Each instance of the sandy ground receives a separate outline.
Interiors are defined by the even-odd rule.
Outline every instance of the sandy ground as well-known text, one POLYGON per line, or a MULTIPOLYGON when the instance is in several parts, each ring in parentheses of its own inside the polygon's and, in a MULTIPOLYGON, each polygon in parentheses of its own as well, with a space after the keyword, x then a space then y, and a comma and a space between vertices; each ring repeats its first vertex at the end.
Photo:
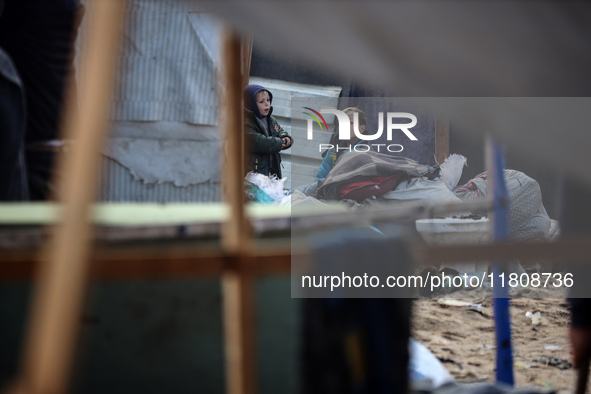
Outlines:
MULTIPOLYGON (((452 293, 439 298, 426 299, 422 298, 415 301, 412 326, 414 338, 423 344, 441 360, 443 364, 457 381, 461 383, 489 381, 495 381, 495 337, 493 315, 490 294, 485 289, 452 293), (460 300, 482 305, 480 307, 460 306, 444 306, 438 302, 440 298, 460 300)), ((548 289, 544 290, 523 288, 514 291, 511 301, 511 314, 514 367, 516 387, 533 387, 541 389, 574 390, 577 375, 571 364, 570 346, 568 340, 568 332, 569 310, 564 298, 565 292, 561 289, 548 289), (539 311, 543 321, 541 325, 534 326, 531 319, 525 316, 527 311, 534 312, 539 311)))

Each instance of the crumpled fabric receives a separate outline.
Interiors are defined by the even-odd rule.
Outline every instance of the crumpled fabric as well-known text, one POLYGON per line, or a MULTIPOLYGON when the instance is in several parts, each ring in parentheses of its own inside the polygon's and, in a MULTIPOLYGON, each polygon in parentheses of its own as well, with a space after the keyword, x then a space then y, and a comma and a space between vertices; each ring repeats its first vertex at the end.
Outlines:
MULTIPOLYGON (((522 172, 514 170, 504 170, 505 179, 509 196, 509 240, 526 241, 547 240, 549 236, 550 226, 551 221, 546 211, 542 201, 542 196, 540 187, 537 181, 522 172)), ((488 181, 486 173, 481 173, 465 184, 454 189, 454 194, 462 199, 471 199, 483 197, 487 196, 488 181)))
POLYGON ((409 176, 423 176, 434 174, 438 167, 436 167, 421 164, 414 160, 405 157, 389 155, 371 151, 365 152, 353 152, 345 152, 338 160, 317 192, 318 197, 324 199, 338 199, 338 187, 343 184, 353 182, 378 176, 388 176, 400 173, 409 176))

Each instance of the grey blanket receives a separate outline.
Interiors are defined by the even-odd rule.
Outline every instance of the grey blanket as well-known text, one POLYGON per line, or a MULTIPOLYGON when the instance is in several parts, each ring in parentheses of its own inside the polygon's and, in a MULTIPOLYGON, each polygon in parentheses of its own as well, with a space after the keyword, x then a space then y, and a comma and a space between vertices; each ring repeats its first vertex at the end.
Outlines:
POLYGON ((416 161, 405 157, 389 155, 371 151, 365 152, 358 152, 352 151, 344 154, 339 158, 334 167, 330 172, 322 186, 317 190, 317 197, 324 199, 335 199, 336 195, 336 186, 346 183, 355 182, 360 180, 378 176, 387 176, 396 174, 401 172, 409 176, 427 176, 434 173, 438 167, 431 166, 420 164, 416 161))

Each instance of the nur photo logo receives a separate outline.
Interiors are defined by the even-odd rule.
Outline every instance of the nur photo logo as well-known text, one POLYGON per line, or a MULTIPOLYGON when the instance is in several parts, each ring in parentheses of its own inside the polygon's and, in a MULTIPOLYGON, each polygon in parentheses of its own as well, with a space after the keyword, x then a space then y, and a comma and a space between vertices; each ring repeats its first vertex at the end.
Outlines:
MULTIPOLYGON (((409 129, 413 128, 417 123, 417 117, 411 113, 405 112, 387 112, 385 116, 383 112, 378 112, 378 129, 374 134, 368 133, 361 133, 359 130, 359 124, 358 113, 353 114, 352 121, 347 114, 342 111, 334 109, 321 109, 317 111, 309 107, 302 107, 311 112, 303 112, 311 118, 307 120, 307 140, 313 140, 314 132, 314 121, 319 126, 321 131, 325 130, 328 131, 328 126, 326 121, 322 114, 331 114, 335 115, 338 126, 338 139, 341 141, 349 141, 352 137, 352 132, 357 139, 364 141, 374 141, 381 137, 385 128, 387 141, 393 141, 393 136, 395 131, 401 131, 408 138, 412 141, 419 141, 416 137, 409 129), (400 119, 410 120, 410 122, 400 123, 400 119)), ((343 147, 336 145, 337 151, 347 149, 359 152, 367 152, 373 148, 378 152, 382 149, 395 153, 403 151, 403 146, 399 144, 376 144, 378 143, 366 144, 360 143, 353 146, 343 147)), ((319 151, 335 148, 334 144, 319 144, 319 151)))

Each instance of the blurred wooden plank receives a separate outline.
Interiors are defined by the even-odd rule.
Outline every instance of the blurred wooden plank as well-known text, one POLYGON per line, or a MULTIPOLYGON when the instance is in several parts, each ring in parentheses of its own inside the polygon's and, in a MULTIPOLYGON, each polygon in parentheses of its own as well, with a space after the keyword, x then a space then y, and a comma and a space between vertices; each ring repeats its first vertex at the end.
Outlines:
MULTIPOLYGON (((171 203, 167 204, 147 203, 99 203, 92 206, 92 219, 95 225, 115 228, 148 227, 221 223, 229 219, 229 205, 224 203, 171 203)), ((17 232, 22 230, 22 226, 49 225, 58 224, 60 215, 60 205, 55 203, 45 202, 43 203, 0 203, 0 231, 4 232, 13 231, 17 232)), ((274 205, 247 204, 245 213, 253 220, 263 220, 270 217, 290 216, 290 208, 274 205)))
POLYGON ((241 266, 236 270, 227 270, 222 277, 225 354, 226 358, 226 372, 227 392, 231 394, 256 394, 256 369, 255 342, 256 338, 255 331, 254 278, 246 270, 242 269, 250 258, 246 256, 239 256, 235 261, 241 266))
POLYGON ((63 133, 77 142, 74 150, 59 163, 60 173, 65 174, 58 185, 58 199, 63 202, 62 221, 47 246, 47 260, 40 267, 37 285, 28 327, 23 365, 17 390, 28 393, 66 393, 69 381, 78 329, 78 324, 86 282, 90 244, 92 237, 88 222, 91 201, 94 197, 99 168, 99 155, 97 151, 104 143, 110 99, 114 81, 122 24, 125 13, 126 2, 118 0, 104 0, 93 4, 88 16, 92 19, 85 47, 87 56, 80 73, 79 113, 73 110, 76 105, 73 94, 69 97, 63 133))
POLYGON ((242 46, 241 39, 228 30, 224 33, 223 44, 223 64, 221 88, 219 92, 220 102, 219 125, 225 134, 226 148, 226 155, 222 165, 224 193, 225 198, 230 208, 230 215, 222 230, 222 242, 225 249, 234 252, 246 252, 248 247, 249 231, 245 216, 244 195, 244 165, 245 143, 243 121, 243 99, 242 46))
POLYGON ((243 41, 235 32, 228 28, 223 37, 223 55, 222 88, 219 93, 221 105, 219 124, 226 134, 225 138, 227 155, 223 164, 223 177, 225 197, 230 207, 230 215, 222 229, 222 245, 225 251, 231 255, 235 267, 226 271, 222 277, 222 287, 226 365, 227 392, 231 394, 255 394, 256 376, 254 345, 255 336, 254 327, 254 301, 253 278, 245 268, 249 262, 251 230, 246 219, 244 201, 245 151, 249 149, 245 144, 243 121, 243 91, 247 77, 243 59, 243 41))
POLYGON ((559 263, 570 262, 580 263, 591 259, 591 238, 581 238, 579 239, 564 239, 551 242, 523 243, 506 243, 479 245, 455 245, 420 247, 416 249, 418 258, 423 264, 436 264, 442 262, 508 261, 513 260, 519 260, 525 262, 555 262, 559 263))
MULTIPOLYGON (((106 250, 96 249, 92 261, 89 277, 93 280, 105 280, 164 279, 209 276, 221 276, 229 270, 238 269, 235 256, 228 255, 219 250, 196 252, 193 247, 167 252, 167 247, 157 249, 133 247, 116 250, 106 250)), ((34 274, 42 262, 36 252, 15 252, 3 255, 0 259, 0 282, 29 281, 34 278, 34 274)), ((289 247, 252 256, 249 270, 253 276, 283 275, 290 274, 291 254, 289 247)))
POLYGON ((243 37, 241 42, 242 66, 241 72, 242 74, 242 86, 247 86, 250 72, 252 56, 253 40, 252 36, 247 37, 243 37))
MULTIPOLYGON (((94 250, 90 277, 94 280, 108 280, 115 279, 126 280, 138 278, 166 278, 212 276, 219 276, 228 270, 238 268, 235 257, 225 253, 218 247, 200 248, 191 243, 178 245, 136 246, 113 247, 99 246, 94 250)), ((510 260, 516 259, 525 262, 584 263, 591 260, 591 238, 580 238, 548 242, 487 245, 428 246, 422 244, 414 244, 413 249, 418 264, 431 265, 447 262, 510 260)), ((282 246, 270 248, 266 247, 257 248, 246 265, 251 276, 288 275, 291 270, 292 251, 288 241, 282 246)), ((40 260, 36 251, 7 251, 0 255, 0 281, 22 281, 31 280, 40 260)), ((299 258, 310 259, 310 251, 301 250, 296 252, 299 258)))
POLYGON ((435 156, 437 163, 442 164, 449 155, 449 120, 446 118, 441 116, 437 116, 435 124, 435 156))

